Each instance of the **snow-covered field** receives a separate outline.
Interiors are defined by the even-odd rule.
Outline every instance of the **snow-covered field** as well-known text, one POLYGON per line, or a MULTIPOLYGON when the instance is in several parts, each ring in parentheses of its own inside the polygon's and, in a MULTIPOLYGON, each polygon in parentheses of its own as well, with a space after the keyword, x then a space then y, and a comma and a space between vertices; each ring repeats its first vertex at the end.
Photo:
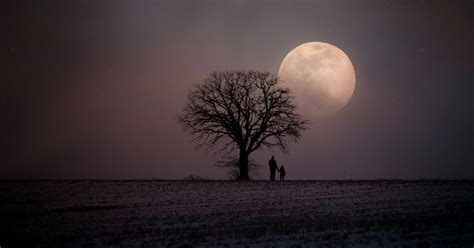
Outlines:
POLYGON ((474 246, 474 181, 298 181, 276 182, 260 181, 244 182, 222 181, 0 181, 0 246, 4 248, 21 246, 62 247, 224 247, 470 247, 474 246))

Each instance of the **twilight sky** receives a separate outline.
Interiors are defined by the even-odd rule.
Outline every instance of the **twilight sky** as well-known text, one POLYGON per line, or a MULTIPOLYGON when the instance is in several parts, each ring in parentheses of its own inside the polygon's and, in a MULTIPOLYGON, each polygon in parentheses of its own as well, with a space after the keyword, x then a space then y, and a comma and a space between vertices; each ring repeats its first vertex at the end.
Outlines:
POLYGON ((291 145, 289 153, 262 151, 253 154, 252 159, 262 164, 261 177, 268 177, 267 162, 272 153, 287 169, 288 179, 338 179, 343 177, 355 179, 394 178, 474 178, 473 86, 474 72, 474 5, 472 1, 321 1, 217 1, 121 1, 20 1, 5 2, 1 9, 0 131, 0 178, 146 178, 179 179, 192 174, 208 178, 227 178, 226 171, 213 165, 217 158, 213 154, 194 150, 189 137, 176 122, 176 116, 180 111, 193 84, 199 83, 211 71, 233 69, 254 69, 276 73, 285 55, 299 44, 312 41, 323 41, 337 46, 349 56, 356 71, 356 86, 354 94, 348 105, 333 118, 315 120, 298 144, 291 145))

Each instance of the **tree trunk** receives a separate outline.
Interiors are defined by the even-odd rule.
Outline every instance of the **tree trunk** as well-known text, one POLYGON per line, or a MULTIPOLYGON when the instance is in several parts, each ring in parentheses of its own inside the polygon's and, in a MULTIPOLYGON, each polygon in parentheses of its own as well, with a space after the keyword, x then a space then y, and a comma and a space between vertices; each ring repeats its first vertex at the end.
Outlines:
POLYGON ((248 165, 248 154, 244 151, 241 150, 240 152, 239 159, 239 175, 238 179, 241 180, 250 180, 248 173, 249 172, 248 165))

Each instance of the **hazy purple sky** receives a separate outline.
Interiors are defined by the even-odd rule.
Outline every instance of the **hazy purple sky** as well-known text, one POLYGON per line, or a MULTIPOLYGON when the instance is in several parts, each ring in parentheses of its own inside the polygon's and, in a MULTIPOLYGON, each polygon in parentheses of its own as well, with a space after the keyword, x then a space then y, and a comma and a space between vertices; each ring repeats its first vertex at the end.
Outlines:
POLYGON ((149 178, 178 179, 193 174, 209 178, 226 178, 226 171, 215 167, 213 154, 194 150, 189 138, 175 120, 192 85, 200 82, 211 71, 232 69, 255 69, 276 73, 283 58, 291 49, 305 42, 323 41, 340 47, 351 59, 356 71, 356 88, 352 100, 336 117, 324 120, 315 120, 298 144, 290 145, 290 153, 259 151, 251 157, 262 165, 261 176, 267 178, 267 161, 273 153, 278 162, 286 165, 289 179, 329 179, 342 178, 345 170, 346 178, 474 178, 473 127, 474 18, 473 1, 239 1, 119 1, 6 1, 1 8, 1 64, 0 99, 1 129, 0 178, 149 178))

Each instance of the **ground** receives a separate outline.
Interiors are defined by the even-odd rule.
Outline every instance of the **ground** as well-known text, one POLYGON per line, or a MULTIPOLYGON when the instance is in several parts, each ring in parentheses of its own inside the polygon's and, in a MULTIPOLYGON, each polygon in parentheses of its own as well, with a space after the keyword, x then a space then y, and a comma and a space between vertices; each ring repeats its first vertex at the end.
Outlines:
POLYGON ((2 248, 17 247, 237 247, 474 247, 474 181, 293 181, 279 182, 257 181, 245 182, 223 181, 0 181, 0 244, 2 248))

